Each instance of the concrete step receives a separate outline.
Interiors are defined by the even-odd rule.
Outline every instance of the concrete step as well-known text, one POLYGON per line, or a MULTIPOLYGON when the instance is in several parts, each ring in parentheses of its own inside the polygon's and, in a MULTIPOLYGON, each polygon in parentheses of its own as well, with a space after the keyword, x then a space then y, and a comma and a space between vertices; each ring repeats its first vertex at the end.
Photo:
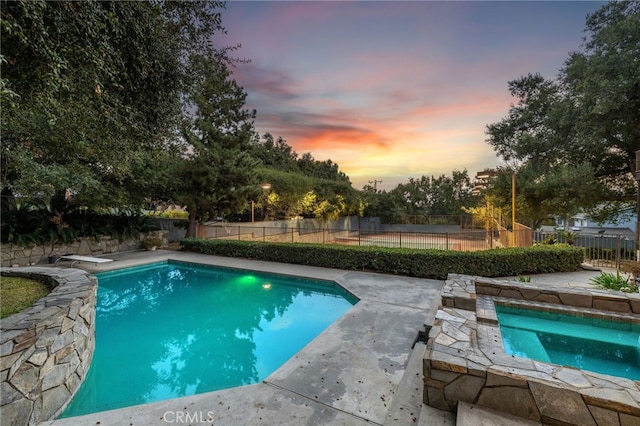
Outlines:
POLYGON ((458 402, 456 426, 539 426, 543 424, 533 421, 488 409, 464 402, 458 402))
POLYGON ((385 426, 398 425, 405 425, 416 424, 419 417, 422 404, 423 384, 423 358, 426 346, 423 342, 416 342, 408 360, 406 368, 390 406, 387 417, 384 423, 385 426))
POLYGON ((422 406, 418 423, 418 426, 456 426, 456 418, 454 414, 450 412, 436 409, 425 404, 422 406))
POLYGON ((455 416, 451 413, 436 409, 423 404, 423 359, 426 347, 425 343, 421 342, 416 342, 413 350, 409 358, 405 372, 392 401, 387 417, 384 423, 385 426, 399 425, 397 426, 416 425, 443 426, 455 426, 455 416))

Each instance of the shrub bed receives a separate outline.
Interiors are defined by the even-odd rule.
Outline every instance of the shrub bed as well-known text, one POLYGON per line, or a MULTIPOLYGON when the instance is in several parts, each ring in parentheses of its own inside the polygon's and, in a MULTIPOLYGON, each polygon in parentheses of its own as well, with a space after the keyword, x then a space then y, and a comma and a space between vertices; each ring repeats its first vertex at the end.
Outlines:
POLYGON ((488 277, 511 276, 530 274, 578 271, 584 256, 582 250, 575 247, 536 246, 538 247, 498 249, 470 252, 370 247, 363 247, 311 244, 293 244, 218 240, 185 239, 180 242, 184 250, 221 256, 252 259, 351 270, 362 270, 434 279, 445 279, 451 273, 488 277))

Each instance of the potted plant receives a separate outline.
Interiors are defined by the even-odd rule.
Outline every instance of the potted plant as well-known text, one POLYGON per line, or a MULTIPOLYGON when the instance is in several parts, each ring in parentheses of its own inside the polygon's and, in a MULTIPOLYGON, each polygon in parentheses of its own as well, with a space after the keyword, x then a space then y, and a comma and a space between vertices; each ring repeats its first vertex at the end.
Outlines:
POLYGON ((148 238, 144 238, 141 242, 141 248, 145 250, 151 251, 156 250, 156 248, 162 244, 162 240, 160 238, 156 237, 146 237, 148 238))

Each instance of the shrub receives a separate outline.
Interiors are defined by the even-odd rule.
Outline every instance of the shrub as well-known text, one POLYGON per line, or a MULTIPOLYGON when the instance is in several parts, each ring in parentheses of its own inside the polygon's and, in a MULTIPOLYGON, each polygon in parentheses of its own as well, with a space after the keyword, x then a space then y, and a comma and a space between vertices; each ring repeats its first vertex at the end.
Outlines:
POLYGON ((295 244, 218 240, 185 239, 181 241, 182 249, 201 253, 243 258, 351 270, 364 270, 425 278, 444 279, 451 273, 492 277, 555 272, 563 272, 579 270, 583 258, 581 249, 570 247, 543 246, 527 248, 514 248, 469 252, 370 247, 362 247, 315 244, 295 244))
POLYGON ((151 211, 146 213, 146 215, 152 218, 175 219, 188 219, 189 213, 183 210, 167 210, 165 211, 151 211))
POLYGON ((620 291, 629 293, 634 292, 638 292, 638 288, 636 284, 630 281, 630 277, 622 275, 618 269, 615 275, 613 273, 601 272, 601 275, 593 278, 591 281, 599 287, 604 289, 620 291))
POLYGON ((61 243, 68 243, 77 238, 88 237, 98 239, 105 234, 122 240, 138 238, 142 233, 157 229, 147 217, 134 211, 115 214, 98 213, 93 211, 80 208, 66 210, 62 212, 53 211, 42 203, 24 202, 16 209, 2 212, 0 216, 1 243, 11 243, 25 247, 37 245, 61 243))
POLYGON ((141 248, 145 250, 152 250, 162 245, 162 241, 160 238, 156 237, 150 237, 143 239, 140 244, 141 248))
POLYGON ((110 218, 110 234, 120 240, 136 239, 143 233, 158 229, 152 225, 148 217, 135 211, 125 211, 110 218))
POLYGON ((8 211, 3 211, 1 217, 0 234, 3 243, 12 243, 24 247, 36 245, 44 243, 48 238, 48 220, 39 207, 33 204, 24 202, 17 209, 8 211))

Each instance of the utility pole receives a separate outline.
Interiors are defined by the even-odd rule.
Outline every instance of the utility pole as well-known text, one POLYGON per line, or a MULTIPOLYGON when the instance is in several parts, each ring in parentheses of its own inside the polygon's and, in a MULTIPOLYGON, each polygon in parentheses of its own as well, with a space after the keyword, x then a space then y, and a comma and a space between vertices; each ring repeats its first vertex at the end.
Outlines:
POLYGON ((373 184, 374 188, 374 191, 378 192, 377 191, 377 183, 381 183, 384 181, 380 180, 376 180, 372 181, 368 181, 369 184, 373 184))

